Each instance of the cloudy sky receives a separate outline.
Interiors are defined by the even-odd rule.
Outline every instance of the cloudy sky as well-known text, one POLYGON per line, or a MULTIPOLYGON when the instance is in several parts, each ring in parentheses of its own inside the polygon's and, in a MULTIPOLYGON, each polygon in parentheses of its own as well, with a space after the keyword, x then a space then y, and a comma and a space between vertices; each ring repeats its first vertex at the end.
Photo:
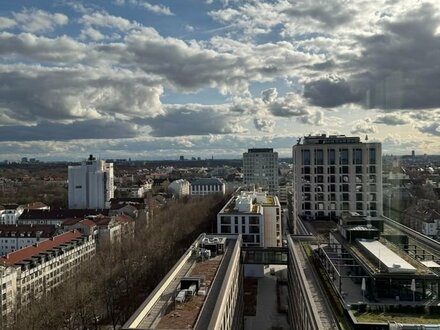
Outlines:
POLYGON ((82 159, 91 152, 103 158, 174 159, 179 155, 222 158, 239 157, 248 147, 273 147, 283 156, 289 156, 291 147, 299 136, 318 133, 357 135, 382 142, 384 152, 389 154, 440 153, 440 1, 436 0, 179 0, 158 1, 128 0, 74 1, 60 0, 1 1, 0 11, 0 159, 14 160, 24 156, 46 159, 82 159))

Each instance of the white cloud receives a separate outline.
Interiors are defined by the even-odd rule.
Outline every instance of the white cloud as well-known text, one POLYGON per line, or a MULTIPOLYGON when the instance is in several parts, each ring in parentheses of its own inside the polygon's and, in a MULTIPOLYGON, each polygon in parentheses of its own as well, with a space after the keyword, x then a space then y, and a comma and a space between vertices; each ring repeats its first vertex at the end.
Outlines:
POLYGON ((169 7, 162 5, 155 5, 148 2, 140 2, 141 6, 148 10, 149 11, 159 15, 172 16, 175 14, 173 13, 172 13, 169 7))
POLYGON ((20 12, 16 13, 13 13, 14 20, 21 30, 34 33, 41 33, 54 31, 56 27, 66 25, 69 20, 67 16, 63 14, 59 13, 50 13, 46 11, 38 9, 32 8, 34 9, 24 9, 20 12))
POLYGON ((14 27, 18 24, 17 23, 15 20, 5 17, 0 17, 0 29, 6 29, 14 27))

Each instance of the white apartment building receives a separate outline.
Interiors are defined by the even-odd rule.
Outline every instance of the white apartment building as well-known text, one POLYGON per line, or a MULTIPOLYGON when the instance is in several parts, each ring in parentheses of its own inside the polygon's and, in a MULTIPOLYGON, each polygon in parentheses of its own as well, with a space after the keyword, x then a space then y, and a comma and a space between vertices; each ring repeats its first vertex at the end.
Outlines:
POLYGON ((23 206, 20 206, 16 204, 12 204, 10 205, 3 205, 3 209, 1 210, 0 211, 0 224, 16 224, 18 219, 23 212, 24 210, 23 206))
POLYGON ((243 246, 277 247, 281 245, 282 236, 281 219, 281 209, 278 197, 269 195, 265 192, 248 192, 243 192, 238 196, 233 196, 217 215, 217 232, 220 234, 242 234, 243 246))
POLYGON ((16 279, 16 285, 17 291, 16 300, 14 304, 18 310, 24 307, 31 302, 42 297, 45 292, 49 292, 71 276, 80 266, 84 261, 89 260, 94 256, 96 247, 95 241, 92 236, 82 236, 79 231, 74 230, 51 238, 47 240, 10 253, 0 259, 0 261, 3 265, 15 268, 17 272, 16 279))
POLYGON ((188 196, 190 193, 190 182, 184 179, 179 179, 174 181, 169 184, 168 189, 172 194, 179 198, 184 196, 188 196))
POLYGON ((244 184, 255 184, 256 186, 269 191, 270 194, 277 195, 279 190, 278 183, 278 153, 273 151, 271 148, 256 148, 252 149, 248 149, 248 152, 243 153, 243 166, 244 184))
POLYGON ((96 160, 91 154, 89 159, 83 162, 81 166, 68 166, 68 192, 69 208, 74 209, 98 209, 108 208, 110 199, 114 198, 114 184, 113 163, 107 163, 103 160, 96 160))
POLYGON ((302 145, 301 138, 293 148, 293 156, 294 214, 311 219, 327 219, 335 216, 339 216, 344 212, 356 212, 362 215, 375 217, 383 215, 382 192, 382 152, 380 143, 373 143, 361 142, 359 137, 347 137, 343 135, 332 135, 328 136, 324 135, 304 137, 302 145))
POLYGON ((0 265, 0 305, 1 311, 0 324, 0 328, 5 328, 12 321, 11 316, 12 312, 15 310, 15 306, 17 294, 17 269, 13 267, 9 267, 0 265))
POLYGON ((224 182, 217 178, 201 178, 194 180, 191 184, 191 195, 194 196, 203 196, 211 194, 220 194, 224 195, 226 190, 224 182))
POLYGON ((6 254, 34 244, 46 240, 55 235, 56 231, 56 227, 51 225, 0 225, 0 254, 1 256, 6 254))

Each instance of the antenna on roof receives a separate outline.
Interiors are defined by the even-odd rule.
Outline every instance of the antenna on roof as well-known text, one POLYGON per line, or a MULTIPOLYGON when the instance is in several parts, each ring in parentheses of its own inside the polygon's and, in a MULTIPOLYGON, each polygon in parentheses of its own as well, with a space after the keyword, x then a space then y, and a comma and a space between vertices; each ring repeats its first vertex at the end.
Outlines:
POLYGON ((365 136, 365 141, 368 141, 368 135, 365 136))
POLYGON ((298 140, 297 138, 297 144, 298 146, 301 142, 302 138, 301 136, 298 140))

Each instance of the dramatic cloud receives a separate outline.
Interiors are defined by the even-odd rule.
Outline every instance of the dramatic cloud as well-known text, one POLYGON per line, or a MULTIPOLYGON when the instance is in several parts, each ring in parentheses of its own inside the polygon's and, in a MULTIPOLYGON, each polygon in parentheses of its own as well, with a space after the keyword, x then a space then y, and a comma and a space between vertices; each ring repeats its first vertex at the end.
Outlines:
POLYGON ((387 115, 378 116, 375 120, 374 122, 379 124, 392 125, 392 126, 397 125, 404 125, 410 123, 410 121, 408 117, 404 115, 398 114, 385 114, 387 115))
POLYGON ((188 104, 184 106, 175 105, 167 107, 165 114, 144 120, 152 129, 151 136, 159 137, 166 136, 179 136, 196 135, 219 134, 242 133, 247 131, 239 122, 238 118, 231 117, 230 113, 226 109, 222 107, 195 105, 188 104))
POLYGON ((313 105, 323 107, 336 107, 348 103, 358 102, 363 98, 360 92, 353 91, 353 88, 344 79, 335 77, 330 77, 309 82, 304 85, 304 95, 313 105))
POLYGON ((38 140, 47 141, 54 140, 58 141, 84 139, 103 139, 132 138, 138 136, 139 132, 136 126, 130 123, 119 121, 97 120, 90 120, 86 121, 77 121, 70 124, 65 124, 46 122, 42 122, 34 126, 3 126, 0 130, 0 141, 34 141, 38 140))
POLYGON ((371 120, 367 120, 369 119, 365 120, 360 120, 356 122, 354 126, 351 130, 351 134, 368 134, 377 133, 377 128, 373 123, 372 125, 371 120))
POLYGON ((36 66, 18 65, 14 66, 0 65, 0 108, 4 108, 7 116, 27 121, 43 119, 52 120, 98 118, 104 115, 108 116, 127 115, 152 115, 162 113, 160 96, 163 92, 162 88, 146 75, 133 73, 125 70, 113 70, 105 68, 93 68, 80 66, 68 69, 62 68, 44 68, 36 66))

